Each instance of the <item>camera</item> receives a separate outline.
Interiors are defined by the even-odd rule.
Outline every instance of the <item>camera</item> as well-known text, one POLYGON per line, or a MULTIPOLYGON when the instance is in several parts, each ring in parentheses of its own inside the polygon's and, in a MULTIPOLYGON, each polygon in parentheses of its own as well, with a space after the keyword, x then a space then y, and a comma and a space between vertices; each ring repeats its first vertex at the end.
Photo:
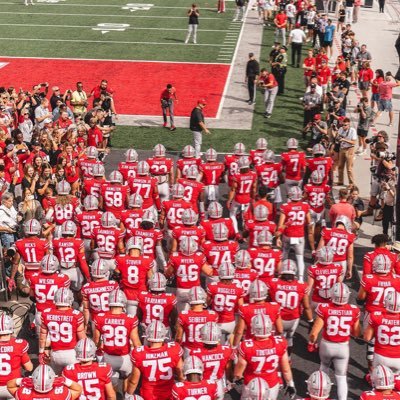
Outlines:
POLYGON ((380 151, 382 152, 378 152, 377 155, 378 157, 383 159, 387 161, 392 161, 396 160, 396 154, 392 152, 384 151, 386 152, 380 151))
POLYGON ((378 140, 379 139, 375 136, 371 138, 368 138, 364 141, 368 144, 376 144, 378 140))

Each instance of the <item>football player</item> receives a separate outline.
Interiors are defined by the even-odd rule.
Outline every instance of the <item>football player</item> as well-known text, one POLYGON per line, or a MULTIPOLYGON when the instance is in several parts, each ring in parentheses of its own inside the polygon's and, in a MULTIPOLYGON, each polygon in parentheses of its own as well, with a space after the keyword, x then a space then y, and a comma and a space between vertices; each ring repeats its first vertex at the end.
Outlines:
POLYGON ((332 384, 328 374, 320 370, 312 373, 306 381, 307 385, 307 390, 310 397, 305 398, 301 400, 324 400, 329 398, 330 393, 332 384))
POLYGON ((400 393, 394 390, 395 386, 395 377, 391 369, 385 366, 381 365, 377 365, 373 370, 371 374, 371 378, 373 390, 363 392, 358 400, 383 400, 385 399, 396 400, 400 399, 400 393))
POLYGON ((125 156, 125 162, 120 162, 118 166, 118 171, 122 174, 124 181, 125 182, 126 182, 131 178, 135 177, 138 165, 138 155, 135 149, 131 148, 126 151, 125 156))
POLYGON ((244 301, 248 303, 248 293, 251 283, 257 279, 259 274, 258 271, 252 268, 250 253, 246 250, 239 250, 236 254, 234 259, 235 271, 234 282, 240 284, 244 292, 244 301))
POLYGON ((260 378, 254 378, 244 387, 242 393, 241 400, 270 400, 270 394, 268 385, 264 379, 260 378))
POLYGON ((204 228, 206 232, 206 240, 210 241, 214 241, 216 240, 213 233, 213 225, 221 223, 225 224, 228 229, 228 239, 232 239, 239 238, 240 236, 234 227, 233 222, 231 218, 222 218, 223 212, 223 208, 221 204, 216 201, 212 201, 209 205, 207 211, 207 219, 201 221, 201 224, 204 228))
POLYGON ((289 138, 286 143, 288 151, 281 154, 281 162, 283 171, 285 175, 285 186, 288 193, 292 186, 300 186, 303 175, 305 170, 306 162, 305 152, 298 150, 298 140, 294 138, 289 138))
POLYGON ((245 155, 246 151, 245 145, 242 143, 236 143, 234 146, 233 154, 229 154, 225 155, 224 162, 225 167, 228 186, 231 187, 233 186, 233 177, 239 173, 239 167, 238 162, 241 157, 245 155))
POLYGON ((106 183, 105 174, 105 167, 101 164, 95 164, 92 168, 92 178, 87 178, 83 180, 82 196, 84 200, 89 195, 96 197, 98 199, 99 199, 102 185, 106 183))
POLYGON ((250 155, 251 163, 255 168, 263 163, 263 155, 267 149, 268 145, 267 139, 263 138, 258 138, 256 142, 256 148, 255 150, 251 149, 250 151, 250 155))
POLYGON ((313 171, 317 170, 321 172, 323 176, 323 183, 332 184, 332 170, 333 162, 331 156, 326 156, 326 150, 322 144, 318 143, 313 146, 312 151, 313 157, 306 160, 306 171, 304 175, 303 181, 303 185, 307 184, 309 178, 313 171))
POLYGON ((197 158, 195 154, 195 150, 191 145, 187 145, 183 148, 182 155, 183 158, 177 160, 177 167, 176 172, 175 183, 177 183, 180 178, 185 178, 187 175, 188 168, 195 164, 199 169, 202 162, 201 158, 197 158))
POLYGON ((100 164, 98 165, 103 165, 103 163, 102 162, 98 160, 98 150, 93 146, 88 146, 85 151, 85 156, 79 160, 78 167, 82 174, 81 178, 83 182, 85 179, 93 177, 92 172, 95 165, 100 164))
POLYGON ((218 201, 220 196, 219 193, 219 185, 222 181, 222 177, 225 171, 225 167, 223 163, 217 161, 217 152, 213 148, 209 148, 205 154, 206 162, 200 165, 201 182, 205 185, 205 198, 208 204, 213 201, 218 201))
POLYGON ((131 230, 139 227, 142 220, 143 214, 144 212, 142 208, 143 204, 143 198, 138 194, 134 194, 129 196, 128 201, 128 209, 122 211, 120 217, 121 229, 131 230))
POLYGON ((120 219, 122 211, 128 206, 128 199, 130 194, 128 185, 123 183, 123 178, 122 174, 118 171, 112 171, 109 176, 109 181, 102 185, 100 193, 99 204, 100 209, 104 210, 104 211, 113 213, 116 218, 120 219))
POLYGON ((249 247, 257 247, 257 236, 260 231, 266 229, 273 235, 276 230, 276 225, 273 221, 269 221, 269 212, 268 208, 264 205, 261 204, 254 207, 253 212, 253 219, 247 219, 245 223, 243 235, 244 238, 248 238, 249 247))

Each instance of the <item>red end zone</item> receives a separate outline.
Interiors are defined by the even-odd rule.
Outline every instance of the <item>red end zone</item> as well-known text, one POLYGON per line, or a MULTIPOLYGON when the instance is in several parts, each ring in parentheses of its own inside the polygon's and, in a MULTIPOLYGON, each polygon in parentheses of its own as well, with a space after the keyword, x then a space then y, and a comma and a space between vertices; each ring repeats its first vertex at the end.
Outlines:
POLYGON ((229 65, 223 64, 170 63, 156 62, 76 60, 52 59, 6 58, 0 58, 0 63, 8 63, 0 68, 0 80, 2 87, 14 86, 17 90, 21 87, 25 90, 31 90, 32 86, 41 82, 49 82, 51 96, 51 87, 58 84, 62 91, 69 89, 75 90, 77 81, 82 81, 87 93, 103 79, 107 79, 110 87, 114 90, 117 110, 118 114, 139 115, 160 115, 160 95, 167 83, 172 83, 177 89, 178 102, 175 112, 176 116, 188 116, 199 98, 207 98, 207 106, 204 114, 209 117, 216 117, 229 70, 229 65))

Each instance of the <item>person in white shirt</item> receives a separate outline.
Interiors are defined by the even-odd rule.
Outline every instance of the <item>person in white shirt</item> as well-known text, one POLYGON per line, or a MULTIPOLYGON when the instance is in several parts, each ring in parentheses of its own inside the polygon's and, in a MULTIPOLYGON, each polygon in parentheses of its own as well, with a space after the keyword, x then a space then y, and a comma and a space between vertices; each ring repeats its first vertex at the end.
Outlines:
POLYGON ((24 142, 26 142, 30 143, 32 138, 33 130, 34 127, 32 122, 30 118, 29 110, 25 108, 26 109, 23 109, 21 114, 24 118, 22 122, 19 123, 18 127, 22 133, 24 142))
POLYGON ((296 10, 296 6, 292 3, 294 3, 294 0, 290 0, 290 2, 286 5, 285 10, 287 17, 288 31, 290 31, 292 30, 295 23, 296 10))
POLYGON ((289 36, 289 44, 291 44, 291 48, 292 66, 298 68, 300 67, 301 61, 301 56, 302 46, 306 39, 306 36, 304 32, 299 23, 296 23, 295 28, 296 29, 291 30, 289 36))
POLYGON ((357 142, 357 134, 356 129, 350 126, 350 118, 343 118, 343 126, 339 129, 338 134, 339 141, 340 145, 339 156, 339 163, 338 170, 339 176, 338 180, 337 185, 343 185, 344 181, 344 171, 345 165, 347 171, 349 186, 354 186, 353 164, 354 158, 354 153, 355 145, 357 142))
POLYGON ((53 116, 48 107, 49 107, 49 101, 47 98, 43 98, 41 102, 41 105, 36 108, 35 111, 35 119, 37 127, 40 131, 44 126, 45 122, 44 121, 49 118, 52 120, 53 116))

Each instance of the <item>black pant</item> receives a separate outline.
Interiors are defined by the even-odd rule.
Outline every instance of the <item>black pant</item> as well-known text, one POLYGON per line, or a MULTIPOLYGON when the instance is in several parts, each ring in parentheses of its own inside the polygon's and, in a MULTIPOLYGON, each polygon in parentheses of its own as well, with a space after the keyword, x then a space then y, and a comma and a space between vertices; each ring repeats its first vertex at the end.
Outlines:
POLYGON ((304 110, 304 112, 303 127, 305 127, 309 122, 313 121, 315 115, 318 114, 319 110, 318 108, 314 108, 309 110, 304 110))
POLYGON ((383 234, 388 234, 389 225, 392 221, 393 223, 394 210, 394 206, 392 206, 384 205, 383 210, 383 218, 382 220, 383 234))
POLYGON ((292 43, 291 46, 292 53, 291 56, 292 62, 292 66, 300 67, 301 58, 302 44, 303 43, 292 43), (297 62, 296 60, 297 58, 297 62))
POLYGON ((256 77, 254 76, 248 76, 247 79, 248 90, 249 96, 249 100, 251 101, 255 101, 255 85, 254 81, 256 77))
POLYGON ((379 0, 379 12, 382 13, 384 12, 385 0, 379 0))
POLYGON ((274 69, 273 68, 272 73, 277 81, 278 85, 278 94, 283 94, 284 92, 285 84, 285 80, 286 68, 282 68, 278 69, 274 69))

